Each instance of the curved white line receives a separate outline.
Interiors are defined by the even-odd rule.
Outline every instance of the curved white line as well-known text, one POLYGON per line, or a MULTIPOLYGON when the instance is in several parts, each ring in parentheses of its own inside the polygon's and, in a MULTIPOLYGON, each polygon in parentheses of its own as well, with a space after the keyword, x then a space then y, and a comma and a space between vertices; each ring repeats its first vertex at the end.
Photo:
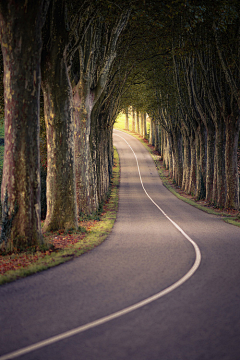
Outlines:
POLYGON ((0 360, 8 360, 13 359, 41 348, 85 331, 92 328, 100 325, 124 315, 129 313, 146 305, 158 299, 171 292, 177 288, 185 282, 195 273, 199 266, 201 261, 201 253, 196 243, 168 216, 154 201, 149 195, 144 187, 140 171, 137 157, 134 151, 130 145, 122 136, 115 134, 117 136, 123 139, 127 144, 133 153, 135 157, 137 165, 140 180, 142 187, 144 191, 148 197, 152 202, 163 214, 182 234, 193 246, 195 251, 196 258, 194 263, 191 269, 179 280, 170 286, 158 293, 146 299, 124 309, 102 318, 58 335, 26 347, 5 355, 0 356, 0 360))

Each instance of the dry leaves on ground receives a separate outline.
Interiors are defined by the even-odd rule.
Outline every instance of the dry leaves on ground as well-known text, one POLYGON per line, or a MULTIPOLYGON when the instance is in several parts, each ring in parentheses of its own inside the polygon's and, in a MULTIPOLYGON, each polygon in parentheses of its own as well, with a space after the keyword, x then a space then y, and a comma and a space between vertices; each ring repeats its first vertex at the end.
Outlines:
POLYGON ((52 234, 52 236, 48 237, 48 242, 53 246, 47 250, 43 251, 37 251, 32 253, 28 251, 24 252, 14 252, 10 254, 6 255, 0 255, 0 272, 1 276, 10 270, 16 270, 20 268, 26 268, 30 265, 36 262, 40 259, 42 259, 47 255, 49 255, 53 252, 69 248, 77 243, 84 246, 86 242, 84 239, 88 231, 92 230, 91 229, 97 221, 94 220, 80 222, 81 228, 85 229, 87 232, 78 233, 67 233, 63 230, 52 234))

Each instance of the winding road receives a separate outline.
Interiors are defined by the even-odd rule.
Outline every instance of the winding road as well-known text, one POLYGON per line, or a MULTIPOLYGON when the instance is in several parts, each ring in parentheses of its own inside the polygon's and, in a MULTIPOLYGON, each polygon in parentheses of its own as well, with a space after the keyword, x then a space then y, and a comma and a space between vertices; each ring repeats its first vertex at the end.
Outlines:
POLYGON ((114 142, 119 152, 121 167, 121 177, 118 216, 110 236, 102 245, 90 252, 74 260, 43 272, 0 287, 0 360, 13 359, 50 360, 226 360, 240 360, 240 228, 224 223, 219 217, 207 214, 183 202, 175 197, 163 186, 151 157, 143 145, 133 137, 125 133, 114 130, 114 142))

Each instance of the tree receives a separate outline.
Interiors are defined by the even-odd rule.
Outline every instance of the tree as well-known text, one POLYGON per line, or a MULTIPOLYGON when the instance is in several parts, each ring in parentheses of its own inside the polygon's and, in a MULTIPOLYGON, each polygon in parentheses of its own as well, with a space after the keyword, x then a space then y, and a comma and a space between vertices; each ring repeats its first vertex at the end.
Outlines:
POLYGON ((31 2, 10 0, 12 1, 0 1, 0 16, 1 44, 4 66, 4 91, 5 113, 5 144, 3 178, 1 191, 2 213, 3 224, 2 228, 1 241, 7 249, 13 249, 14 247, 35 246, 42 243, 40 216, 40 175, 39 152, 39 103, 41 74, 40 65, 42 42, 41 33, 49 3, 49 0, 38 0, 31 2))
POLYGON ((82 34, 78 34, 76 39, 79 43, 78 55, 75 59, 76 64, 72 76, 74 84, 74 112, 75 134, 75 155, 78 213, 90 214, 97 210, 99 204, 98 199, 96 159, 97 147, 97 141, 96 137, 90 135, 98 133, 92 127, 97 125, 97 121, 93 118, 94 109, 105 89, 112 66, 117 54, 118 40, 128 21, 130 13, 129 9, 122 11, 113 24, 104 22, 103 16, 99 16, 87 27, 81 42, 79 39, 82 34))
POLYGON ((67 51, 71 42, 71 38, 66 19, 67 3, 63 0, 52 0, 44 32, 44 38, 45 42, 42 57, 42 87, 44 98, 44 114, 46 126, 47 142, 47 213, 44 225, 44 231, 55 230, 65 228, 77 228, 76 180, 75 175, 74 149, 73 99, 72 90, 68 72, 67 61, 67 51))

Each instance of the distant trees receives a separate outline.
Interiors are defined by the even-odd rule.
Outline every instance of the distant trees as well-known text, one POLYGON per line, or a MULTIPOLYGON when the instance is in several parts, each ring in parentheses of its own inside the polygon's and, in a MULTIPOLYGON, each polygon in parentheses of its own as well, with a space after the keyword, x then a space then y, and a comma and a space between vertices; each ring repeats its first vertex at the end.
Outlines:
MULTIPOLYGON (((171 153, 172 161, 164 155, 164 160, 177 184, 183 188, 187 193, 191 193, 199 199, 205 199, 216 206, 239 209, 239 177, 237 163, 237 156, 239 132, 239 82, 238 55, 239 51, 238 42, 239 30, 237 2, 228 8, 221 1, 218 6, 216 16, 208 16, 213 14, 207 6, 193 6, 187 9, 188 21, 181 18, 182 31, 173 34, 172 71, 174 75, 176 90, 168 95, 170 97, 174 96, 177 100, 175 105, 169 109, 168 105, 162 99, 159 108, 159 120, 162 127, 164 136, 168 138, 167 143, 171 153), (189 18, 193 20, 189 26, 189 18), (186 31, 184 27, 188 26, 186 31)), ((166 88, 161 88, 161 92, 166 92, 166 88)))
POLYGON ((206 2, 200 3, 193 1, 188 3, 182 2, 169 4, 168 11, 164 6, 156 8, 157 2, 149 2, 147 7, 142 9, 142 15, 148 19, 148 25, 144 20, 140 20, 145 32, 146 45, 141 40, 141 47, 145 46, 145 51, 140 52, 145 55, 144 68, 136 66, 134 73, 129 79, 131 83, 126 96, 130 105, 135 106, 140 110, 144 109, 149 115, 151 120, 150 135, 150 143, 159 148, 161 143, 161 152, 165 166, 169 169, 170 175, 183 190, 199 199, 205 199, 210 203, 220 207, 239 209, 239 180, 237 156, 239 133, 239 52, 239 5, 237 1, 219 1, 214 4, 206 2), (149 22, 155 25, 152 32, 149 22))

